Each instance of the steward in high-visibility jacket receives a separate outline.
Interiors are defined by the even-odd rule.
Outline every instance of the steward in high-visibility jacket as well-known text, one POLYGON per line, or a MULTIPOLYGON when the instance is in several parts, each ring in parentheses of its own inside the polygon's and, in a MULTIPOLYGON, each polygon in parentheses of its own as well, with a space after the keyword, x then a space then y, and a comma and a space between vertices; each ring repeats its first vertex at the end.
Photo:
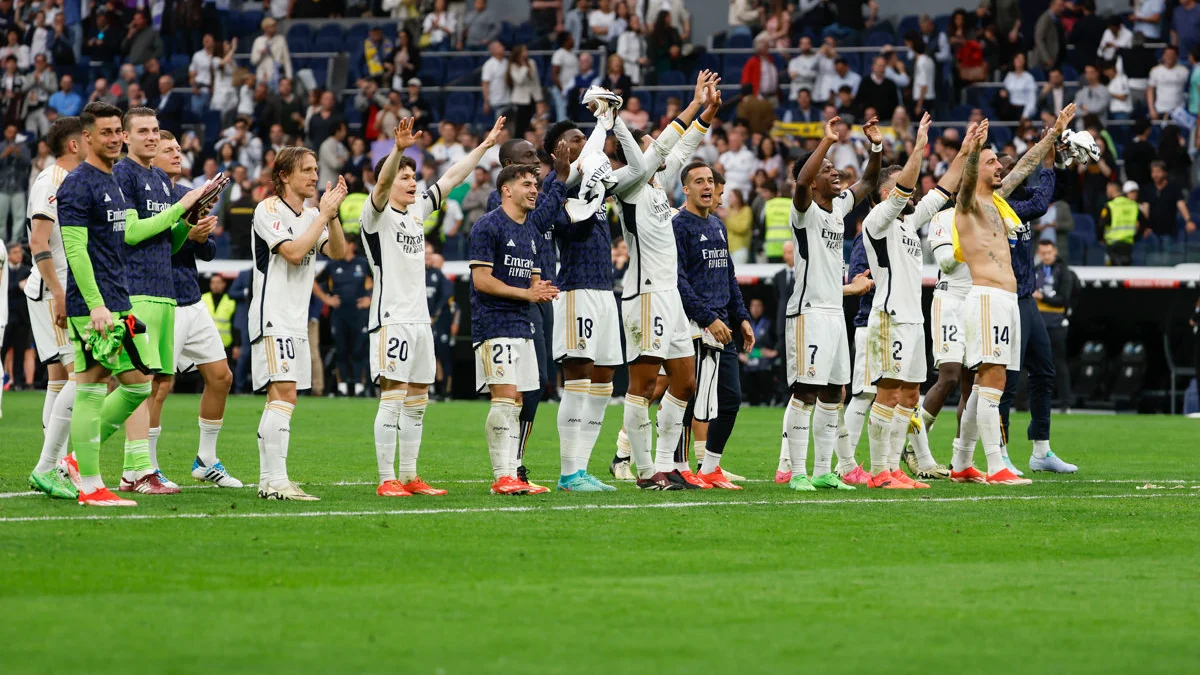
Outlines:
POLYGON ((776 197, 766 201, 763 206, 764 238, 764 252, 770 262, 783 262, 783 244, 792 238, 790 219, 792 201, 791 197, 776 197))
POLYGON ((236 303, 229 295, 224 293, 216 297, 211 291, 202 294, 202 301, 210 315, 213 319, 225 349, 229 349, 232 345, 232 321, 236 308, 236 303))

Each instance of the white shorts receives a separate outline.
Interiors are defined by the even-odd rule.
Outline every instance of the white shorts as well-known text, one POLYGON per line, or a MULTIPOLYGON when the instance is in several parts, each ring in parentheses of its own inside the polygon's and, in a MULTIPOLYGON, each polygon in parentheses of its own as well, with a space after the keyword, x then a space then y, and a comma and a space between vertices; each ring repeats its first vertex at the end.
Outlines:
POLYGON ((872 381, 867 346, 868 328, 864 326, 855 328, 855 352, 853 366, 853 377, 850 391, 853 396, 858 396, 864 393, 874 395, 877 390, 872 381))
POLYGON ((535 391, 539 388, 539 374, 533 340, 523 338, 494 338, 475 345, 476 363, 475 369, 477 391, 482 392, 491 385, 515 385, 519 392, 535 391))
POLYGON ((965 302, 963 314, 963 324, 965 335, 965 365, 974 370, 982 363, 1004 365, 1007 370, 1020 371, 1019 349, 1021 342, 1020 314, 1016 294, 1004 290, 976 285, 972 287, 965 302))
POLYGON ((642 355, 670 360, 695 356, 690 326, 677 289, 642 294, 622 302, 622 310, 626 340, 626 362, 631 363, 642 355))
POLYGON ((378 384, 381 377, 390 381, 420 384, 431 384, 435 381, 436 365, 432 328, 430 324, 411 323, 384 325, 370 334, 370 368, 372 380, 378 384))
POLYGON ((66 329, 58 327, 53 321, 54 311, 52 294, 44 291, 42 300, 34 300, 26 297, 31 327, 39 359, 43 364, 57 362, 65 366, 72 366, 74 359, 74 348, 66 329))
POLYGON ((789 385, 797 383, 820 386, 849 384, 851 375, 849 347, 844 315, 837 313, 809 313, 787 318, 786 327, 787 342, 786 346, 788 379, 789 385))
POLYGON ((939 367, 944 363, 963 363, 965 352, 963 321, 964 300, 950 296, 939 295, 935 293, 932 303, 930 327, 933 350, 934 366, 939 367))
POLYGON ((265 335, 252 345, 252 385, 255 392, 264 392, 269 384, 275 382, 295 382, 298 391, 311 389, 311 370, 312 366, 309 343, 306 337, 277 335, 265 335))
POLYGON ((875 385, 882 379, 897 380, 908 383, 923 383, 927 378, 927 362, 925 354, 925 333, 923 324, 894 322, 887 313, 872 311, 869 316, 867 332, 867 359, 870 378, 875 385))
POLYGON ((199 365, 226 360, 226 352, 216 325, 203 302, 199 302, 176 308, 174 346, 176 372, 181 373, 187 372, 199 365))
POLYGON ((697 352, 695 374, 696 372, 696 386, 693 416, 696 421, 707 422, 715 418, 718 412, 718 402, 717 398, 719 369, 721 353, 721 349, 715 348, 701 340, 696 340, 695 345, 697 352))
POLYGON ((561 293, 553 302, 554 311, 553 354, 555 361, 571 358, 585 359, 601 366, 615 367, 624 364, 624 356, 621 349, 621 323, 614 292, 591 289, 577 289, 561 293))

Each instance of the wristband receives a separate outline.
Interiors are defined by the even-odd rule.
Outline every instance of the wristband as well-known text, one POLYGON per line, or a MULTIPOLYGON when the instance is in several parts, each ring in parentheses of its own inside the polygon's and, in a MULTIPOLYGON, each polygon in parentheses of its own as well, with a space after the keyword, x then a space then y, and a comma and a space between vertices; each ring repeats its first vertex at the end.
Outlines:
POLYGON ((883 149, 882 143, 873 143, 870 148, 872 153, 881 153, 883 149))
POLYGON ((35 264, 43 260, 52 259, 54 255, 49 251, 43 251, 34 254, 33 259, 35 264))

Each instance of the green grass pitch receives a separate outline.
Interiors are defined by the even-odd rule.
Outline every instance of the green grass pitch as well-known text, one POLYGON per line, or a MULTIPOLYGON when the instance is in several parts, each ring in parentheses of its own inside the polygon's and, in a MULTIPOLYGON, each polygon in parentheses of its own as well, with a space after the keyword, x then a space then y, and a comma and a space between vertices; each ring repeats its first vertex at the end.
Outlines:
MULTIPOLYGON (((1071 477, 1038 475, 1028 489, 937 483, 928 491, 797 494, 773 483, 781 410, 743 409, 727 457, 728 467, 753 479, 742 492, 641 493, 629 483, 606 495, 490 496, 483 402, 437 403, 428 408, 421 464, 423 478, 452 492, 444 498, 381 499, 374 495, 373 401, 301 398, 293 423, 289 462, 292 477, 324 500, 318 503, 264 503, 250 487, 236 492, 194 487, 188 474, 196 445, 196 396, 169 399, 159 453, 166 474, 189 488, 174 497, 139 497, 138 508, 113 512, 22 494, 40 446, 41 393, 9 393, 0 425, 0 668, 3 673, 474 673, 935 672, 1195 672, 1200 662, 1200 471, 1196 467, 1198 423, 1181 418, 1069 416, 1054 419, 1054 448, 1082 469, 1071 477), (1148 481, 1167 489, 1139 490, 1148 481)), ((227 411, 219 452, 230 472, 248 482, 257 480, 255 431, 264 399, 236 396, 227 411)), ((527 460, 535 479, 552 486, 559 471, 554 406, 543 406, 527 460)), ((622 415, 612 406, 590 470, 604 477, 622 415)), ((954 419, 947 413, 932 432, 936 454, 947 461, 954 419)), ((114 486, 121 466, 119 437, 102 450, 105 479, 114 486)), ((1025 466, 1030 444, 1019 440, 1011 450, 1017 465, 1025 466)), ((1014 416, 1021 437, 1027 417, 1014 416)))

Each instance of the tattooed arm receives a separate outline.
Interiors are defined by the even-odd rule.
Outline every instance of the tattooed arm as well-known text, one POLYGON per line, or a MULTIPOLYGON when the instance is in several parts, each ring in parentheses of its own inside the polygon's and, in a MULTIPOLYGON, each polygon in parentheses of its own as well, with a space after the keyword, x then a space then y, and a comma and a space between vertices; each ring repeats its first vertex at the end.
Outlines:
POLYGON ((961 186, 957 199, 957 210, 967 214, 978 210, 979 205, 976 193, 976 188, 979 172, 980 154, 987 135, 988 122, 985 118, 976 128, 975 136, 967 139, 964 143, 960 152, 968 153, 962 171, 961 186))
POLYGON ((1044 137, 1019 160, 1008 175, 1004 178, 1001 187, 995 192, 1005 199, 1020 185, 1024 182, 1041 163, 1044 158, 1053 148, 1075 115, 1075 104, 1071 103, 1060 112, 1052 129, 1048 131, 1044 137))

